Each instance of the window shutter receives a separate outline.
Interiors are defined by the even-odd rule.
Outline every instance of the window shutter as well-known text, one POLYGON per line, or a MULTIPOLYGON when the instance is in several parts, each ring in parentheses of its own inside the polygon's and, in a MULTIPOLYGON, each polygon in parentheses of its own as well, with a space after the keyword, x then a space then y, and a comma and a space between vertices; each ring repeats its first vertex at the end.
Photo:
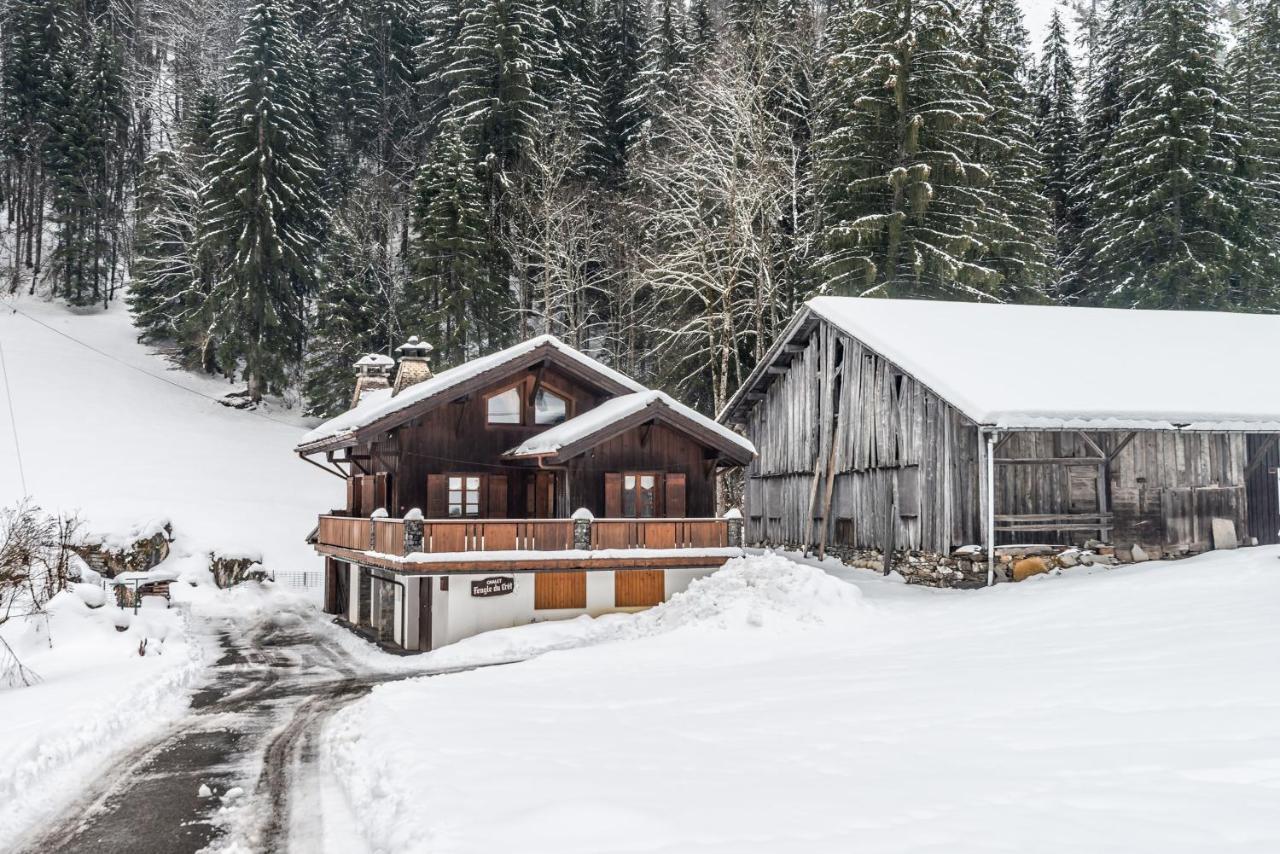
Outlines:
POLYGON ((607 472, 605 476, 605 517, 610 518, 622 518, 622 474, 617 472, 607 472))
POLYGON ((543 471, 537 471, 535 477, 535 518, 551 518, 553 510, 554 480, 551 472, 543 471))
POLYGON ((686 516, 686 475, 682 473, 667 473, 665 477, 665 516, 669 518, 677 518, 686 516))
POLYGON ((348 477, 346 480, 346 489, 347 493, 346 502, 346 511, 353 516, 359 516, 359 501, 358 477, 348 477))
POLYGON ((445 476, 440 474, 432 474, 427 476, 427 502, 426 515, 432 519, 446 519, 448 514, 447 491, 447 481, 445 476))
POLYGON ((379 508, 385 508, 390 515, 392 508, 389 507, 388 482, 388 478, 386 473, 379 473, 372 476, 373 484, 372 488, 373 494, 373 500, 371 512, 379 508))
POLYGON ((368 516, 378 507, 375 503, 375 477, 369 476, 362 476, 360 479, 360 487, 361 493, 360 508, 362 516, 368 516))
POLYGON ((487 475, 487 506, 484 515, 490 518, 508 518, 508 480, 506 475, 487 475))

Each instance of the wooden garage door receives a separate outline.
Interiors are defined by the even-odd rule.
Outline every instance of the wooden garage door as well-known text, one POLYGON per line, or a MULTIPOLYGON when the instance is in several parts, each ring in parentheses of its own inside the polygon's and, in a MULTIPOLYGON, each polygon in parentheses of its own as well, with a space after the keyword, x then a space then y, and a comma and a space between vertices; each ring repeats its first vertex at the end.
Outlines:
POLYGON ((584 570, 576 572, 539 572, 535 574, 535 609, 545 610, 550 609, 586 608, 586 574, 584 570))
POLYGON ((615 607, 646 607, 658 604, 663 601, 665 586, 665 574, 663 570, 619 570, 614 572, 615 586, 615 607))

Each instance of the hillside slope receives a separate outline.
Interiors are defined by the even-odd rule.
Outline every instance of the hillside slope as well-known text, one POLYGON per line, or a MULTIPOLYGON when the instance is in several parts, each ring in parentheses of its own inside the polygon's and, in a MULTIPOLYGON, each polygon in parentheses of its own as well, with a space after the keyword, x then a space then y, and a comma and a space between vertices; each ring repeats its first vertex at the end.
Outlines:
POLYGON ((241 387, 181 371, 137 341, 127 310, 118 301, 108 312, 74 313, 61 306, 27 299, 0 303, 0 334, 21 455, 20 473, 13 432, 0 383, 0 506, 14 502, 25 493, 48 510, 79 508, 90 530, 122 531, 141 520, 167 516, 185 550, 260 552, 272 569, 316 569, 318 560, 304 539, 319 511, 344 501, 342 482, 299 460, 290 450, 307 428, 294 410, 270 409, 251 412, 226 408, 213 400, 241 387))

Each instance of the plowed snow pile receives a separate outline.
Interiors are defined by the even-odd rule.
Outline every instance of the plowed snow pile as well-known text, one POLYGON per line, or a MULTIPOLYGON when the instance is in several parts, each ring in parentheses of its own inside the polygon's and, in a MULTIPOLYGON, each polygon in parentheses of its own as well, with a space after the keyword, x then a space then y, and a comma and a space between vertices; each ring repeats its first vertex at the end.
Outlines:
POLYGON ((375 850, 440 854, 662 852, 666 854, 779 854, 783 852, 1035 852, 1039 854, 1202 854, 1207 851, 1273 854, 1280 844, 1280 548, 1261 548, 1112 570, 1079 571, 981 591, 940 591, 908 587, 859 570, 844 572, 854 585, 775 556, 738 560, 663 606, 638 614, 505 630, 430 655, 437 663, 491 660, 563 647, 521 664, 385 685, 339 714, 325 731, 325 764, 345 788, 361 830, 375 850))

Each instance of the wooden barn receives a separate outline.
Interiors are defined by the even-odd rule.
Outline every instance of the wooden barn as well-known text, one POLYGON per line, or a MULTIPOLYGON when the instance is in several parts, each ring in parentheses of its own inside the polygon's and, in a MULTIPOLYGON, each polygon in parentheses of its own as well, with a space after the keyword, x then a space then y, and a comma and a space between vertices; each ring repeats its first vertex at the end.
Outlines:
POLYGON ((313 541, 326 560, 326 609, 359 631, 404 651, 424 651, 491 628, 655 605, 741 552, 741 517, 715 518, 717 472, 745 464, 755 453, 745 438, 659 392, 645 387, 550 336, 541 336, 433 375, 428 363, 430 346, 414 338, 398 349, 399 362, 378 355, 359 359, 351 409, 309 432, 296 453, 344 481, 345 501, 320 517, 313 541))
MULTIPOLYGON (((978 544, 989 557, 1014 544, 1094 545, 1123 558, 1196 553, 1210 548, 1280 541, 1277 479, 1280 390, 1273 373, 1280 362, 1280 317, 1206 312, 1171 312, 822 297, 808 301, 720 414, 721 423, 742 427, 759 452, 746 469, 743 500, 747 544, 787 545, 865 557, 888 553, 945 556, 978 544)), ((979 562, 987 584, 999 575, 984 556, 979 562)))

